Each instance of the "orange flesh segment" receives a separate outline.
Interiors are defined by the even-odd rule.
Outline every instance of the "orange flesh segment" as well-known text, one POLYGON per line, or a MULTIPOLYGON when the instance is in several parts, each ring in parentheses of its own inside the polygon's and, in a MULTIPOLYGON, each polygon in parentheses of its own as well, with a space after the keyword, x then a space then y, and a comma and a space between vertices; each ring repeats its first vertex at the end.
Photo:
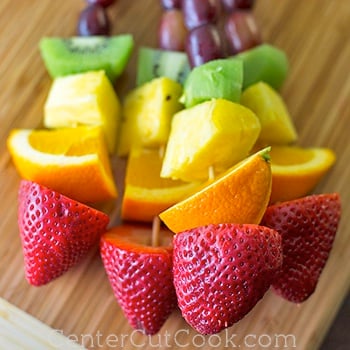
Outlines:
POLYGON ((332 150, 325 148, 304 148, 293 146, 273 146, 270 153, 271 157, 272 181, 272 189, 270 203, 274 203, 299 198, 311 193, 317 185, 334 164, 336 157, 332 150))
POLYGON ((13 130, 8 139, 8 146, 15 165, 21 177, 41 184, 80 202, 89 203, 103 201, 116 198, 117 190, 114 182, 107 149, 101 129, 97 128, 80 127, 69 129, 61 129, 53 131, 43 130, 13 130))
POLYGON ((146 222, 152 222, 155 216, 172 205, 185 198, 199 188, 199 184, 195 183, 188 183, 178 180, 165 179, 160 177, 160 171, 162 163, 162 158, 158 150, 153 150, 143 149, 137 150, 135 149, 130 152, 126 173, 125 184, 125 190, 122 205, 122 219, 127 220, 146 222))

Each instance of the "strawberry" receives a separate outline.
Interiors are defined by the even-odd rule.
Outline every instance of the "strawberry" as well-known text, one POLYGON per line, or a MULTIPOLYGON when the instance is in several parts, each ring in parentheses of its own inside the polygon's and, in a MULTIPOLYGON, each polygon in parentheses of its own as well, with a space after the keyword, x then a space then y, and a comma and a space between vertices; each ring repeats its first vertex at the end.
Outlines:
POLYGON ((30 181, 22 180, 19 189, 18 222, 24 257, 26 278, 30 284, 37 286, 43 285, 60 276, 70 268, 82 260, 90 249, 98 244, 99 239, 109 223, 109 217, 103 213, 73 200, 45 187, 30 181))
POLYGON ((150 335, 157 333, 176 306, 176 296, 173 284, 172 265, 172 238, 173 234, 169 231, 161 231, 161 245, 156 247, 150 245, 152 233, 150 228, 145 226, 122 225, 114 228, 103 235, 101 239, 100 252, 109 281, 115 296, 119 303, 128 321, 133 328, 141 331, 145 334, 150 335))
POLYGON ((281 237, 276 231, 261 226, 249 224, 218 224, 199 227, 179 233, 174 237, 174 256, 173 260, 174 282, 180 309, 184 318, 194 329, 203 334, 210 334, 217 333, 235 323, 245 316, 264 295, 269 288, 277 270, 282 265, 282 256, 281 237))
POLYGON ((280 295, 291 302, 300 303, 306 300, 315 290, 321 273, 327 261, 337 230, 341 213, 340 197, 337 193, 330 194, 312 195, 303 198, 281 203, 268 207, 261 223, 278 231, 282 235, 283 249, 283 264, 276 280, 273 284, 274 290, 280 295))

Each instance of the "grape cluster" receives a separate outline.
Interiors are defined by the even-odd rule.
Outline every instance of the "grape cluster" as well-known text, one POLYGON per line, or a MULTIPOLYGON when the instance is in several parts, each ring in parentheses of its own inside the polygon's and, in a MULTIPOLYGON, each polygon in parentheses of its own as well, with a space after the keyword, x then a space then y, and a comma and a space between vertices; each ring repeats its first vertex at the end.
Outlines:
MULTIPOLYGON (((191 66, 195 67, 211 60, 237 54, 261 43, 258 28, 251 10, 256 0, 161 0, 161 4, 164 10, 161 16, 158 33, 158 45, 161 49, 187 52, 191 66)), ((110 31, 110 23, 106 9, 117 1, 115 0, 86 0, 87 6, 80 14, 76 33, 81 36, 102 35, 108 35, 110 31)))
POLYGON ((113 4, 117 0, 86 0, 87 4, 88 4, 86 8, 82 10, 78 19, 77 34, 81 36, 106 35, 108 35, 110 31, 110 23, 106 9, 113 4))
POLYGON ((161 4, 164 10, 160 21, 158 35, 158 44, 160 48, 167 50, 186 51, 188 55, 191 66, 194 67, 211 60, 228 56, 244 51, 261 43, 261 39, 259 33, 258 28, 251 10, 254 4, 254 0, 161 0, 161 4))

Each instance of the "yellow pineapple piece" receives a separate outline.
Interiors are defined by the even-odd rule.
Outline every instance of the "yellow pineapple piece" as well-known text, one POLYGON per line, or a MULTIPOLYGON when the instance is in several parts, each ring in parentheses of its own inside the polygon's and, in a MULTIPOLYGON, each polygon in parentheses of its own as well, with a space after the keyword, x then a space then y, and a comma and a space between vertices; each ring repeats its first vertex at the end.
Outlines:
POLYGON ((261 132, 258 141, 262 144, 288 144, 297 140, 297 135, 295 127, 284 102, 279 93, 272 88, 267 84, 262 81, 251 86, 244 91, 241 97, 241 103, 255 113, 259 119, 261 124, 261 132))
POLYGON ((184 106, 178 101, 182 93, 182 86, 178 83, 166 77, 162 77, 153 80, 135 89, 128 94, 123 105, 123 121, 121 129, 121 135, 118 153, 122 156, 127 155, 132 147, 157 147, 165 145, 169 135, 172 116, 184 106))
POLYGON ((224 99, 214 99, 176 113, 173 119, 170 134, 164 157, 161 173, 161 177, 168 177, 185 181, 206 181, 210 170, 217 174, 222 172, 237 162, 246 157, 258 138, 261 127, 258 119, 253 112, 241 105, 224 99))
POLYGON ((105 136, 110 154, 115 151, 117 134, 121 110, 119 99, 114 90, 104 71, 94 71, 85 73, 56 78, 53 82, 44 109, 44 125, 49 128, 75 127, 80 125, 93 126, 100 126, 105 136))

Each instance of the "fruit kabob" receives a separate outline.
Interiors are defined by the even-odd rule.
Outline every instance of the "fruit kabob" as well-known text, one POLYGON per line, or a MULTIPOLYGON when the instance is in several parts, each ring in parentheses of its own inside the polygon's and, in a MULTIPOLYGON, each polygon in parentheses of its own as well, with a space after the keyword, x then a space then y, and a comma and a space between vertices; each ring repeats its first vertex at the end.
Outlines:
POLYGON ((134 46, 131 35, 108 36, 110 29, 107 10, 115 1, 91 1, 79 16, 77 38, 43 38, 40 44, 42 57, 53 80, 44 109, 44 125, 57 130, 14 130, 9 137, 8 145, 16 167, 23 178, 20 187, 19 226, 25 258, 26 278, 33 286, 49 283, 83 258, 89 249, 99 241, 101 257, 114 294, 131 326, 147 334, 156 334, 177 305, 186 321, 202 334, 217 333, 240 320, 261 300, 270 286, 289 301, 300 303, 313 293, 332 246, 340 218, 340 199, 338 194, 308 195, 335 162, 332 150, 318 148, 306 149, 290 145, 297 141, 297 132, 279 90, 287 77, 288 63, 285 53, 270 44, 261 44, 251 12, 254 1, 161 1, 164 11, 160 23, 158 48, 140 47, 137 66, 137 85, 121 103, 112 86, 126 66, 134 46), (114 200, 117 194, 109 157, 116 153, 128 157, 121 216, 126 223, 107 229, 108 216, 81 203, 97 203, 94 195, 104 193, 98 200, 114 200), (220 33, 224 28, 226 47, 223 52, 220 33), (302 177, 292 171, 297 163, 303 171, 302 177), (65 226, 57 230, 52 228, 63 222, 65 226), (285 181, 293 191, 286 191, 285 181), (55 145, 48 141, 56 136, 55 145), (75 235, 80 238, 78 250, 75 235), (160 227, 160 218, 167 227, 160 227), (135 226, 131 221, 143 222, 135 226))

